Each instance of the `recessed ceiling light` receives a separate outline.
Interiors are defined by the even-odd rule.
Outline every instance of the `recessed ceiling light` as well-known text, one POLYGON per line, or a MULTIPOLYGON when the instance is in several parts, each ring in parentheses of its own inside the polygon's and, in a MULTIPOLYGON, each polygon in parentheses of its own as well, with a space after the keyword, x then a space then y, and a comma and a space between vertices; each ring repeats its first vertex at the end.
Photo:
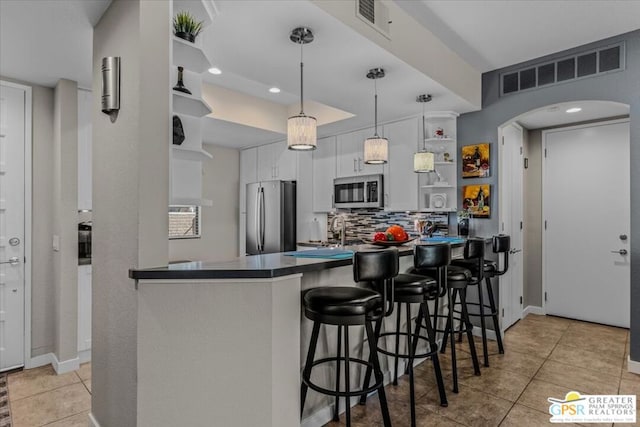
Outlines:
POLYGON ((269 92, 276 94, 281 92, 280 88, 276 87, 271 87, 269 90, 269 92))
POLYGON ((220 75, 222 72, 219 68, 215 67, 213 67, 208 70, 209 72, 210 73, 216 75, 220 75))
POLYGON ((574 107, 566 110, 566 113, 576 113, 581 111, 583 109, 579 107, 574 107))

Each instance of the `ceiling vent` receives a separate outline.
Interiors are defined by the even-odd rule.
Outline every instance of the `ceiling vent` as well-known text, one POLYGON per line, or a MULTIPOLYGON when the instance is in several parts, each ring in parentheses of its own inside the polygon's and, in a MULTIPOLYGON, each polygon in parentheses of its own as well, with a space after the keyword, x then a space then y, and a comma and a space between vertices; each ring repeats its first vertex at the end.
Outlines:
POLYGON ((500 83, 501 96, 566 82, 611 72, 623 70, 625 66, 625 43, 615 44, 561 58, 551 62, 537 64, 524 68, 506 72, 500 75, 500 83))
POLYGON ((389 18, 389 8, 380 0, 356 0, 356 16, 362 20, 387 38, 391 40, 390 27, 391 22, 389 18))

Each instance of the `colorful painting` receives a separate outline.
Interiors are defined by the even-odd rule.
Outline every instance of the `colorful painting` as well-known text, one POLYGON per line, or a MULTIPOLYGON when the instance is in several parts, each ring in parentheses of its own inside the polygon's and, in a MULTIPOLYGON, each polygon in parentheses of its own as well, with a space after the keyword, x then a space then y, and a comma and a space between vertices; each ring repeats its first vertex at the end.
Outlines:
POLYGON ((491 192, 489 184, 478 184, 474 185, 468 185, 463 187, 463 209, 468 211, 474 218, 490 218, 490 204, 491 192))
POLYGON ((490 176, 490 143, 480 143, 473 145, 463 146, 461 154, 462 162, 462 178, 482 178, 490 176))

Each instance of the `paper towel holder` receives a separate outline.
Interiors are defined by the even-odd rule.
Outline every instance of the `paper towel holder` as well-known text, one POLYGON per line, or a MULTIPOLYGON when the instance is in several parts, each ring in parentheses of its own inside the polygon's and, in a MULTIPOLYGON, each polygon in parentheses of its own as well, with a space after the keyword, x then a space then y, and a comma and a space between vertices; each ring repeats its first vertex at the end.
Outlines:
POLYGON ((110 119, 112 123, 116 121, 120 107, 120 74, 121 58, 112 56, 102 58, 102 93, 101 100, 102 112, 110 116, 110 119))

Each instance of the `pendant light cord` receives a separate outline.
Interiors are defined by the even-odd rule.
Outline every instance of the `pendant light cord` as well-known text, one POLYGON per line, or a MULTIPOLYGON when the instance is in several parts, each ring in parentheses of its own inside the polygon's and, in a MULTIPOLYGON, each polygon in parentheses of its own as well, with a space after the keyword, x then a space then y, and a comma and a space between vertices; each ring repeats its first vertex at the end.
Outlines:
POLYGON ((377 78, 374 78, 374 114, 375 132, 373 136, 378 137, 378 133, 377 132, 378 128, 377 117, 377 107, 378 103, 377 101, 378 97, 377 92, 377 78))
POLYGON ((304 89, 303 80, 303 47, 304 43, 300 41, 300 46, 301 50, 300 55, 301 60, 300 61, 300 79, 301 83, 300 100, 300 115, 304 117, 303 102, 304 96, 303 87, 304 89))
POLYGON ((423 101, 422 106, 422 117, 423 137, 423 151, 426 151, 426 133, 425 114, 425 104, 423 101))

